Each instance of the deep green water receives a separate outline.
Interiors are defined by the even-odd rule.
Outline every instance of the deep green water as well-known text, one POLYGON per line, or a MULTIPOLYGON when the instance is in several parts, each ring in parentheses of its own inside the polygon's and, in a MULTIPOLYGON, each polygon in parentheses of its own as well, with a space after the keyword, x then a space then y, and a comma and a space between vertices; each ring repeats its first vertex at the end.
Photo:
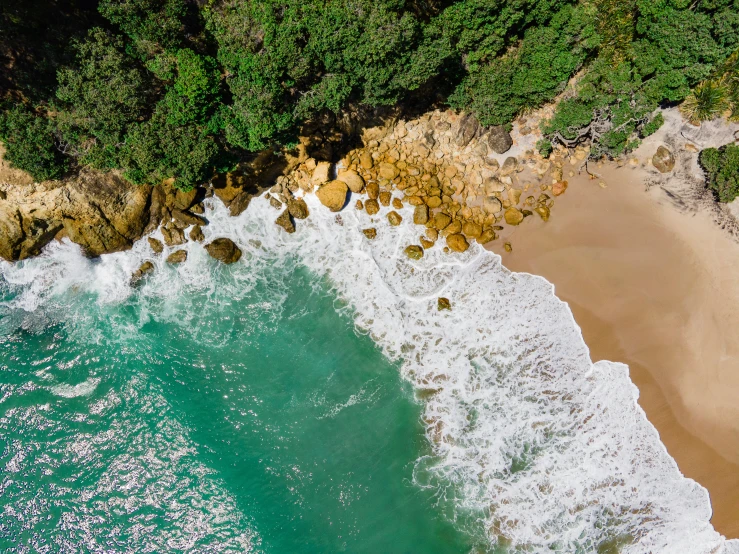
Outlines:
POLYGON ((8 306, 23 290, 0 282, 0 552, 172 552, 361 553, 459 553, 472 551, 474 526, 450 521, 453 507, 435 488, 423 488, 412 482, 417 459, 429 454, 420 419, 421 408, 399 376, 399 368, 385 359, 368 337, 356 335, 349 317, 338 313, 332 296, 306 272, 264 269, 259 276, 237 277, 224 268, 215 288, 190 288, 167 297, 166 291, 144 288, 123 303, 101 303, 99 298, 67 290, 32 313, 8 306))

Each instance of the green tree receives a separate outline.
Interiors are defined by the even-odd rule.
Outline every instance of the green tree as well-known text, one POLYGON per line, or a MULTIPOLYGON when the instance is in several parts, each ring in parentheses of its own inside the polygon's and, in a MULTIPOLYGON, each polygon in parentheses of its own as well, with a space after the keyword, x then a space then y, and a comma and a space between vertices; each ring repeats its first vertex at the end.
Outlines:
POLYGON ((706 174, 708 187, 713 191, 719 201, 724 202, 732 202, 739 194, 739 146, 733 145, 728 145, 719 149, 711 148, 700 151, 699 161, 706 174))
POLYGON ((19 105, 0 115, 0 139, 6 147, 5 159, 15 167, 31 174, 36 181, 61 178, 66 169, 65 160, 55 146, 52 123, 45 117, 40 116, 19 105))

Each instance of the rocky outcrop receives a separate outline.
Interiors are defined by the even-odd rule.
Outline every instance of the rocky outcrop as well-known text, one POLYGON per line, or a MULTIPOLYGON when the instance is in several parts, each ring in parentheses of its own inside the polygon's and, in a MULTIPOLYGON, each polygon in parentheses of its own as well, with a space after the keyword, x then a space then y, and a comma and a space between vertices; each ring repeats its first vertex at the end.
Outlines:
POLYGON ((231 264, 236 262, 242 257, 242 252, 231 239, 225 238, 217 238, 210 243, 204 246, 209 255, 225 264, 231 264))
POLYGON ((84 170, 79 176, 67 181, 16 184, 0 183, 4 198, 0 200, 0 256, 8 260, 18 260, 37 255, 46 244, 55 238, 67 237, 79 245, 88 256, 94 257, 106 253, 128 249, 144 232, 151 220, 161 217, 161 213, 152 209, 152 188, 148 186, 137 186, 129 183, 116 173, 103 174, 84 170))

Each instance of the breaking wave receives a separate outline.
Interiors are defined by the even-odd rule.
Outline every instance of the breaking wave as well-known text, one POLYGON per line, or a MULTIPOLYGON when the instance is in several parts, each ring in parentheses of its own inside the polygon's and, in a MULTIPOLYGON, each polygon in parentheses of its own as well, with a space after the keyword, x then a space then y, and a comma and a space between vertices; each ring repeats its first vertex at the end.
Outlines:
MULTIPOLYGON (((710 525, 711 509, 707 490, 682 475, 637 403, 638 392, 622 363, 593 362, 567 305, 555 297, 552 285, 538 276, 508 272, 497 256, 474 244, 463 254, 443 254, 439 246, 427 251, 420 261, 406 259, 404 247, 418 242, 419 228, 412 224, 412 208, 399 210, 405 221, 392 228, 382 213, 375 217, 350 209, 333 215, 309 194, 310 219, 298 222, 298 232, 290 236, 272 223, 278 213, 262 198, 255 199, 244 214, 234 219, 220 203, 208 200, 206 238, 229 237, 243 249, 242 260, 231 271, 227 285, 235 295, 251 285, 250 263, 303 264, 320 280, 327 279, 337 294, 336 309, 351 314, 359 333, 368 333, 390 359, 402 361, 402 375, 416 388, 434 455, 417 460, 413 477, 418 487, 433 487, 441 497, 453 499, 460 514, 476 513, 483 522, 491 544, 504 546, 515 552, 597 552, 702 554, 739 551, 736 541, 727 541, 710 525), (437 311, 438 296, 450 299, 452 311, 437 311), (360 230, 376 226, 377 238, 369 241, 360 230)), ((215 288, 214 273, 226 270, 210 261, 201 244, 187 243, 188 260, 176 268, 153 256, 145 241, 139 241, 132 250, 88 261, 72 243, 51 244, 40 257, 20 263, 0 265, 4 282, 15 294, 6 306, 31 312, 63 293, 92 294, 99 304, 116 303, 134 294, 175 298, 190 287, 215 288), (145 259, 154 260, 157 270, 135 289, 129 277, 145 259)), ((93 382, 54 392, 63 395, 86 394, 93 382)))

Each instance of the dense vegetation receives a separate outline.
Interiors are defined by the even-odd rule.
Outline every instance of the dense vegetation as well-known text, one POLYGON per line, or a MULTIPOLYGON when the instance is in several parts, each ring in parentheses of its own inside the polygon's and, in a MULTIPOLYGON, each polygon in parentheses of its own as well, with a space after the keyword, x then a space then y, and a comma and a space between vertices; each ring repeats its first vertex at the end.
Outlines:
MULTIPOLYGON (((0 99, 0 139, 6 144, 8 161, 41 179, 54 178, 75 167, 120 168, 131 182, 152 184, 173 176, 178 187, 189 188, 252 151, 292 144, 301 124, 328 112, 339 113, 352 106, 385 106, 432 97, 456 108, 474 112, 484 125, 501 124, 564 93, 554 117, 546 123, 540 148, 546 153, 554 142, 569 145, 585 140, 594 141, 593 155, 619 155, 661 125, 655 108, 683 101, 697 85, 727 73, 731 54, 739 48, 739 0, 260 0, 33 0, 0 5, 3 95, 0 99)), ((739 94, 723 80, 728 96, 739 94)), ((699 87, 693 96, 711 95, 699 87)))
POLYGON ((739 195, 739 145, 728 145, 719 149, 709 148, 701 151, 699 161, 706 174, 709 187, 721 202, 730 202, 739 195))

